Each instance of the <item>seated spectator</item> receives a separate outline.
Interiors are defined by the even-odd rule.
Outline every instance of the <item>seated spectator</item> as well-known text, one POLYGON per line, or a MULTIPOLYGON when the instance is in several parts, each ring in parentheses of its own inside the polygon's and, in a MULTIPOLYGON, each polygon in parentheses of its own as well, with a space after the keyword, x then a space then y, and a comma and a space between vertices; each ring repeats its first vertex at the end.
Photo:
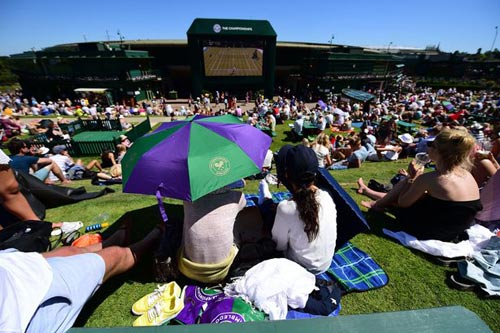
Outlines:
POLYGON ((473 155, 473 167, 471 172, 478 185, 481 189, 486 183, 497 171, 500 167, 499 163, 496 160, 491 152, 477 150, 477 145, 473 155))
POLYGON ((58 248, 52 251, 41 254, 33 252, 26 253, 11 249, 0 251, 0 278, 3 283, 0 286, 0 304, 9 304, 8 308, 3 307, 0 313, 0 325, 10 332, 65 332, 72 327, 80 312, 87 301, 103 283, 113 276, 126 272, 130 269, 150 250, 154 247, 161 235, 160 228, 154 228, 144 239, 128 247, 121 247, 126 240, 126 230, 121 229, 102 243, 96 244, 83 248, 69 246, 58 248))
POLYGON ((60 142, 68 140, 69 138, 65 136, 61 129, 60 128, 56 122, 50 121, 47 126, 48 126, 47 130, 45 133, 49 141, 60 142))
POLYGON ((33 171, 33 175, 42 181, 49 182, 48 176, 50 172, 53 172, 56 176, 63 184, 70 183, 70 182, 64 175, 62 171, 56 163, 49 158, 33 156, 29 156, 30 148, 23 140, 14 139, 9 142, 7 146, 12 155, 10 165, 14 169, 29 174, 31 168, 33 171))
MULTIPOLYGON (((278 178, 292 194, 292 199, 280 202, 277 207, 271 232, 272 238, 276 243, 276 250, 283 251, 285 257, 298 263, 308 270, 316 274, 326 271, 329 267, 335 250, 337 230, 336 217, 336 208, 332 198, 328 193, 316 187, 314 183, 318 167, 318 160, 313 150, 302 145, 293 146, 287 145, 281 148, 276 158, 276 163, 278 174, 278 178)), ((264 179, 259 186, 259 193, 261 197, 262 205, 272 204, 271 195, 264 179)))
MULTIPOLYGON (((74 160, 69 154, 65 145, 57 145, 52 148, 54 155, 48 157, 55 162, 64 173, 65 177, 68 179, 80 179, 74 175, 79 171, 92 170, 95 166, 99 172, 103 171, 99 161, 95 160, 90 161, 87 165, 83 165, 83 163, 81 159, 74 160)), ((56 181, 57 177, 51 172, 48 178, 52 181, 56 181)))
POLYGON ((101 154, 101 167, 104 168, 108 168, 116 164, 117 164, 114 153, 112 150, 106 149, 101 154))
POLYGON ((27 123, 26 122, 26 127, 29 133, 30 134, 35 135, 44 133, 48 130, 47 129, 41 126, 40 121, 36 120, 34 120, 27 123))
POLYGON ((362 205, 368 208, 383 211, 388 208, 399 207, 396 213, 399 228, 419 239, 435 239, 445 241, 452 241, 464 232, 470 225, 476 213, 482 209, 481 203, 479 199, 479 189, 475 180, 469 171, 471 167, 470 155, 475 143, 474 138, 465 131, 445 129, 437 135, 428 152, 430 157, 436 163, 436 171, 423 174, 423 167, 417 167, 413 160, 408 167, 408 177, 396 184, 389 193, 384 193, 373 191, 366 186, 361 178, 358 181, 359 188, 358 193, 366 195, 376 201, 361 201, 362 205))
POLYGON ((119 115, 119 120, 122 127, 122 129, 127 130, 133 126, 129 123, 127 121, 123 115, 119 115))
POLYGON ((126 148, 130 148, 131 147, 133 143, 130 141, 126 135, 120 135, 120 140, 121 144, 125 146, 126 148))
POLYGON ((117 145, 116 146, 116 155, 117 153, 116 159, 116 163, 119 164, 120 164, 127 151, 127 147, 123 144, 119 144, 117 145))
POLYGON ((487 181, 480 194, 480 198, 483 209, 476 214, 475 218, 477 222, 489 228, 493 231, 500 227, 500 204, 499 206, 500 198, 500 172, 497 170, 495 174, 487 181))
POLYGON ((102 181, 114 184, 120 184, 122 180, 122 171, 121 164, 115 164, 110 168, 109 172, 103 171, 99 172, 95 175, 93 176, 92 181, 93 184, 96 185, 101 181, 102 181))
POLYGON ((4 115, 0 120, 0 128, 4 128, 4 134, 9 138, 21 134, 21 132, 22 128, 14 121, 9 117, 11 116, 4 115))
POLYGON ((322 168, 327 168, 332 164, 332 160, 330 154, 330 146, 331 146, 328 135, 324 134, 325 133, 320 133, 317 137, 315 141, 312 145, 312 148, 316 155, 318 160, 318 166, 322 168))
POLYGON ((393 161, 398 159, 400 154, 402 150, 402 147, 398 145, 377 145, 373 148, 375 148, 375 152, 370 153, 367 158, 370 161, 376 162, 385 161, 393 161))
POLYGON ((348 168, 357 168, 361 167, 361 164, 366 160, 370 153, 370 152, 366 147, 362 145, 361 139, 356 136, 349 139, 350 145, 353 151, 353 153, 349 157, 347 161, 347 164, 348 168))
POLYGON ((206 195, 192 202, 184 201, 184 215, 182 244, 177 258, 179 271, 187 277, 196 281, 207 283, 218 283, 226 277, 237 252, 233 239, 233 228, 236 217, 246 204, 246 200, 243 193, 226 188, 222 188, 206 195))
POLYGON ((303 130, 304 123, 304 119, 301 113, 298 113, 293 125, 293 132, 297 138, 302 138, 303 134, 302 132, 303 130))

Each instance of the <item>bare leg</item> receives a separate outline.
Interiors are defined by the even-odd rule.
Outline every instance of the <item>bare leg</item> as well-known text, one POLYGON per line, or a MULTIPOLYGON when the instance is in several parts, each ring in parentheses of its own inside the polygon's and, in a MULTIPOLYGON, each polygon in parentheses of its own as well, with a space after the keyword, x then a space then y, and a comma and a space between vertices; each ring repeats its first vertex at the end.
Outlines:
POLYGON ((71 183, 68 179, 66 179, 62 171, 58 165, 54 162, 53 161, 50 165, 50 169, 59 180, 64 184, 71 183))
POLYGON ((359 178, 357 182, 359 187, 357 191, 357 193, 365 195, 369 197, 374 200, 378 200, 386 196, 387 193, 375 191, 371 189, 365 185, 362 178, 359 178))
POLYGON ((124 272, 132 268, 139 259, 143 256, 145 252, 154 248, 157 244, 162 234, 162 230, 156 226, 145 238, 129 247, 111 246, 106 248, 102 248, 102 244, 98 244, 83 248, 73 247, 69 246, 60 248, 43 254, 44 258, 57 257, 63 257, 92 252, 96 253, 102 257, 105 263, 106 270, 104 275, 103 282, 111 277, 124 272))
POLYGON ((373 203, 367 202, 361 202, 362 205, 368 208, 379 210, 384 210, 384 209, 392 206, 396 206, 400 194, 407 184, 406 181, 400 181, 395 185, 391 191, 386 194, 383 198, 377 200, 373 203))
POLYGON ((99 161, 95 160, 93 160, 87 164, 86 169, 91 170, 95 166, 101 173, 103 170, 99 161))
POLYGON ((106 265, 106 271, 103 280, 103 282, 115 275, 125 272, 134 266, 137 261, 144 255, 144 253, 156 247, 162 235, 162 229, 155 227, 144 239, 131 245, 130 247, 126 248, 115 246, 109 247, 97 252, 104 260, 106 265))

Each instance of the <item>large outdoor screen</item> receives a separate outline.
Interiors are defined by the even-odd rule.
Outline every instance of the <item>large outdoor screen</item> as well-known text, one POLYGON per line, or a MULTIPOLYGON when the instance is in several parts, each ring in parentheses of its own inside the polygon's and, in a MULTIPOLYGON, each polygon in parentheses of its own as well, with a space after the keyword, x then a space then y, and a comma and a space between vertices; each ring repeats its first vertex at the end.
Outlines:
POLYGON ((219 76, 262 76, 263 72, 263 41, 226 41, 218 40, 216 41, 203 41, 203 49, 204 71, 206 77, 219 76))

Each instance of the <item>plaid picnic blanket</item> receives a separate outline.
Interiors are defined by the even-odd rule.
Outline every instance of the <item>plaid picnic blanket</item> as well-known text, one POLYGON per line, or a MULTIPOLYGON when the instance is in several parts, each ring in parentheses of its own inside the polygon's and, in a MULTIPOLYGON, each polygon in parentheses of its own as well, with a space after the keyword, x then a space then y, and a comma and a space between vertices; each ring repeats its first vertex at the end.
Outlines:
POLYGON ((365 291, 382 287, 388 283, 388 276, 383 270, 368 254, 354 246, 351 242, 347 242, 343 247, 336 251, 330 267, 326 273, 322 273, 324 279, 326 275, 332 277, 339 282, 342 287, 348 292, 353 291, 365 291))
MULTIPOLYGON (((282 201, 282 200, 286 200, 290 199, 292 195, 291 194, 290 192, 273 192, 272 194, 272 198, 273 202, 278 203, 282 201)), ((258 194, 245 194, 245 197, 247 201, 246 207, 249 207, 256 206, 258 201, 258 194)))

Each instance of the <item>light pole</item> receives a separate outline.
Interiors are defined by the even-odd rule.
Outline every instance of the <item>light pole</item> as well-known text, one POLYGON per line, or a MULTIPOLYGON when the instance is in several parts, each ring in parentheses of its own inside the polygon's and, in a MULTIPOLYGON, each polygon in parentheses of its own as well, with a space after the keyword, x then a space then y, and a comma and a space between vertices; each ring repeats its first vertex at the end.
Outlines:
POLYGON ((493 50, 496 40, 498 33, 498 26, 495 26, 495 33, 494 38, 490 49, 490 53, 493 50))
POLYGON ((389 59, 390 53, 389 55, 390 48, 392 44, 392 40, 388 45, 387 50, 387 57, 385 70, 384 75, 384 79, 383 84, 381 88, 381 90, 384 89, 384 92, 387 88, 387 79, 389 63, 389 59))

